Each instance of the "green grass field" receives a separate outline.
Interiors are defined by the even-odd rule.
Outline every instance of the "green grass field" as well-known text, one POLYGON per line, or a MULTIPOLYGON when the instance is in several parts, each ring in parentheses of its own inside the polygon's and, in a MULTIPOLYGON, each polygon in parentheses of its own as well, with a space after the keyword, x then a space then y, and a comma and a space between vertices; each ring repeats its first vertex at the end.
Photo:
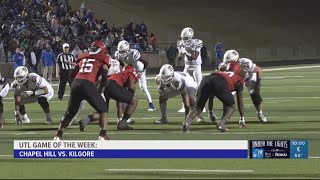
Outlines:
MULTIPOLYGON (((62 178, 66 179, 73 178, 101 178, 125 178, 129 179, 154 178, 278 178, 320 178, 320 98, 319 93, 320 87, 319 66, 314 68, 273 71, 264 70, 261 91, 263 99, 264 112, 268 119, 267 124, 260 124, 257 118, 247 90, 245 88, 245 97, 246 119, 248 128, 242 130, 238 126, 239 114, 236 110, 229 125, 229 133, 221 133, 216 130, 214 125, 207 117, 207 113, 203 114, 207 123, 200 125, 194 123, 191 127, 191 132, 187 134, 182 134, 180 128, 184 115, 176 112, 182 106, 179 96, 168 101, 168 116, 170 123, 166 125, 154 125, 153 121, 160 118, 160 114, 156 86, 152 79, 148 80, 148 85, 152 95, 157 111, 153 112, 146 111, 148 106, 142 92, 138 89, 139 105, 133 117, 137 122, 133 125, 134 131, 116 131, 116 114, 114 102, 110 105, 110 125, 108 129, 109 136, 113 140, 119 140, 123 139, 130 140, 222 140, 226 139, 233 140, 268 139, 305 139, 309 140, 309 159, 299 160, 273 160, 269 159, 261 160, 244 159, 240 160, 230 159, 71 159, 13 159, 13 140, 52 140, 56 132, 60 120, 66 109, 68 97, 59 102, 56 96, 52 99, 50 104, 54 121, 53 125, 45 125, 45 116, 38 104, 27 105, 26 108, 32 123, 28 125, 14 125, 13 93, 12 92, 4 99, 6 123, 5 128, 0 130, 0 178, 20 178, 27 179, 62 178), (115 169, 147 169, 143 172, 119 170, 115 169), (160 169, 157 172, 151 169, 160 169), (178 170, 190 170, 188 172, 178 170)), ((64 135, 65 140, 97 140, 99 128, 97 124, 92 124, 87 127, 87 132, 80 132, 77 125, 68 128, 64 135)), ((222 112, 222 104, 216 99, 214 103, 216 114, 220 116, 222 112)), ((92 112, 91 106, 87 105, 78 117, 83 117, 92 112)), ((65 93, 69 95, 69 90, 65 93)))

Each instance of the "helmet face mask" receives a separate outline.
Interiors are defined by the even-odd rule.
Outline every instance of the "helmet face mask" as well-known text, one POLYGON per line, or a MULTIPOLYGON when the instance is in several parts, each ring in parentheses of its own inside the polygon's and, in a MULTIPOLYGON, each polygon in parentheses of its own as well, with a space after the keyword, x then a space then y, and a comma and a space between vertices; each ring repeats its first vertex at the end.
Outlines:
POLYGON ((18 85, 21 85, 27 82, 28 78, 28 70, 27 68, 23 66, 18 66, 20 67, 17 67, 14 73, 14 77, 18 85))
POLYGON ((117 48, 118 51, 120 56, 123 58, 126 58, 124 57, 128 56, 129 52, 130 49, 129 44, 127 41, 123 40, 124 41, 120 41, 117 48))
POLYGON ((162 66, 160 70, 160 77, 161 81, 165 84, 170 84, 172 82, 174 74, 174 70, 172 66, 168 64, 166 64, 162 66))
POLYGON ((181 33, 181 39, 184 44, 188 44, 190 43, 192 38, 193 38, 194 32, 192 28, 188 27, 187 27, 183 29, 181 33))
POLYGON ((239 53, 235 50, 228 50, 224 55, 223 62, 227 63, 232 62, 237 62, 239 59, 239 53))
POLYGON ((107 52, 107 51, 106 47, 104 43, 100 41, 96 41, 92 43, 89 49, 89 54, 106 54, 107 52))

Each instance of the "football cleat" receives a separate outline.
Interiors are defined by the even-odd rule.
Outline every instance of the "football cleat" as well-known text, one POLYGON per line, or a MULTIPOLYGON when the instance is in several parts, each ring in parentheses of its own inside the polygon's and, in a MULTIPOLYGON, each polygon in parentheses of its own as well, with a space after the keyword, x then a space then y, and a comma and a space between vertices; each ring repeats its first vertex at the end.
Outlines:
POLYGON ((18 116, 16 116, 15 119, 15 124, 18 125, 18 124, 22 124, 21 118, 18 116))
POLYGON ((117 126, 117 130, 132 130, 134 129, 126 124, 118 124, 117 126))
POLYGON ((197 123, 200 123, 198 124, 203 123, 204 123, 204 118, 200 116, 198 116, 197 119, 197 123))
POLYGON ((55 136, 53 140, 57 141, 62 140, 62 137, 56 136, 55 136))
POLYGON ((189 133, 189 126, 187 125, 182 125, 182 132, 185 133, 189 133))
POLYGON ((239 127, 242 128, 247 128, 247 127, 244 120, 239 120, 239 127))
POLYGON ((30 123, 30 119, 28 117, 26 113, 24 116, 23 114, 22 121, 21 119, 22 124, 29 124, 30 123))
POLYGON ((130 118, 127 120, 127 124, 134 124, 135 122, 136 121, 130 118))
POLYGON ((264 113, 259 113, 257 115, 259 120, 261 120, 259 121, 263 123, 267 122, 267 118, 262 114, 264 113))
POLYGON ((222 132, 228 132, 229 130, 225 127, 227 120, 228 119, 224 118, 220 120, 219 120, 216 126, 216 128, 222 132))
POLYGON ((47 118, 45 123, 50 125, 50 124, 54 123, 53 122, 51 118, 47 118))
POLYGON ((218 118, 217 117, 213 112, 211 114, 209 111, 209 115, 208 113, 209 118, 212 122, 216 122, 218 118))
POLYGON ((110 140, 110 138, 106 135, 99 135, 98 140, 103 141, 110 140))
POLYGON ((154 123, 157 124, 167 124, 168 123, 168 119, 166 118, 162 118, 159 120, 155 120, 154 123))
POLYGON ((85 125, 81 119, 79 122, 79 127, 80 131, 86 131, 85 126, 85 125))
POLYGON ((0 124, 0 129, 4 128, 4 125, 2 124, 0 124))
POLYGON ((155 111, 157 110, 153 107, 154 108, 150 107, 149 106, 148 111, 155 111))
POLYGON ((185 108, 183 106, 181 109, 176 112, 183 113, 185 112, 185 108))

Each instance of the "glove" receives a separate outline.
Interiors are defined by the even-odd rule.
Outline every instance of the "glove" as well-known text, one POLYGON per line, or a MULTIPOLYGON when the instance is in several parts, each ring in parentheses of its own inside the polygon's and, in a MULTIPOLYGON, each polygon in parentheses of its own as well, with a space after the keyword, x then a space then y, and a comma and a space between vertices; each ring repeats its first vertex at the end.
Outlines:
POLYGON ((183 46, 180 50, 181 55, 182 54, 186 54, 187 52, 185 48, 183 46))
POLYGON ((240 117, 239 124, 240 128, 248 128, 246 126, 244 117, 240 117))
POLYGON ((20 86, 18 85, 16 81, 14 81, 10 84, 10 88, 11 87, 16 90, 19 90, 20 86))
POLYGON ((34 95, 34 91, 24 91, 23 93, 22 91, 22 96, 27 97, 33 96, 34 95))

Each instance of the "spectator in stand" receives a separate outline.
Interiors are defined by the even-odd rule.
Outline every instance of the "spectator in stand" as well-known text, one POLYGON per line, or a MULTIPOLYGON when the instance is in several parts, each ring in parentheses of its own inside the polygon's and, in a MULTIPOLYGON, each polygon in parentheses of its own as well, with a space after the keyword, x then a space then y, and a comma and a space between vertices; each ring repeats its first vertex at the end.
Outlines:
POLYGON ((111 52, 112 48, 112 44, 113 44, 115 38, 113 34, 114 33, 109 33, 106 38, 105 41, 106 46, 108 50, 108 52, 111 52))
POLYGON ((37 61, 36 54, 35 54, 33 46, 30 46, 30 48, 27 52, 25 56, 26 57, 26 61, 30 68, 30 70, 29 68, 30 72, 33 72, 38 74, 37 65, 36 67, 37 61))
POLYGON ((21 66, 24 66, 25 57, 24 56, 21 52, 20 48, 17 48, 14 55, 12 56, 12 60, 14 63, 14 71, 17 67, 21 66))
POLYGON ((41 58, 42 60, 42 64, 44 67, 43 74, 43 78, 45 78, 50 84, 52 81, 52 75, 53 67, 55 63, 55 55, 49 44, 46 44, 46 50, 45 48, 42 52, 41 58))
POLYGON ((204 44, 200 51, 201 56, 202 64, 205 65, 209 64, 209 59, 206 47, 205 46, 204 44))
POLYGON ((4 40, 0 39, 0 62, 2 62, 2 57, 4 54, 3 41, 4 40))
POLYGON ((168 49, 167 48, 166 54, 169 64, 172 65, 173 68, 177 67, 176 66, 176 59, 178 52, 179 52, 177 48, 176 43, 172 43, 168 49))
POLYGON ((157 39, 153 33, 151 33, 150 37, 151 45, 153 50, 153 54, 157 54, 158 53, 157 46, 156 47, 157 43, 157 39))
POLYGON ((73 49, 72 53, 75 57, 77 59, 79 55, 83 53, 83 52, 80 48, 78 44, 76 44, 74 50, 73 49))
POLYGON ((215 45, 215 53, 216 57, 215 68, 217 70, 220 63, 222 63, 224 54, 224 51, 222 42, 221 42, 219 39, 215 45))
POLYGON ((140 33, 143 38, 146 38, 147 36, 147 27, 144 22, 142 22, 139 27, 140 27, 140 33))

